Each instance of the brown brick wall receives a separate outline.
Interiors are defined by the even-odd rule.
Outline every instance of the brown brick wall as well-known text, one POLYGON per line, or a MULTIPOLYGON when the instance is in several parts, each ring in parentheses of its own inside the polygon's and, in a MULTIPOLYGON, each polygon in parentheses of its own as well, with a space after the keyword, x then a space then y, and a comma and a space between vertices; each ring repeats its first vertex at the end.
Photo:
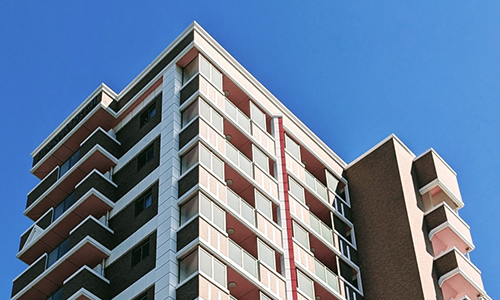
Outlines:
POLYGON ((418 182, 418 186, 420 189, 437 178, 437 173, 435 168, 434 163, 432 152, 428 152, 428 153, 418 159, 414 162, 414 166, 418 182))
POLYGON ((120 157, 128 151, 153 129, 161 122, 162 102, 162 95, 161 93, 153 100, 156 104, 156 113, 154 117, 148 122, 141 127, 140 122, 141 114, 145 111, 150 108, 152 102, 137 114, 123 127, 116 133, 117 140, 121 143, 120 153, 120 157))
POLYGON ((196 299, 199 295, 199 275, 192 278, 192 279, 185 283, 176 290, 176 299, 179 300, 192 300, 196 299))
MULTIPOLYGON (((139 279, 155 268, 156 258, 156 231, 147 238, 150 241, 149 256, 132 267, 132 252, 135 248, 135 246, 105 269, 105 277, 110 280, 109 298, 113 298, 139 279)), ((139 245, 146 240, 146 239, 136 244, 137 247, 139 245)))
POLYGON ((142 211, 139 215, 135 216, 135 201, 145 195, 143 194, 133 201, 125 208, 109 220, 109 226, 115 233, 113 237, 113 248, 117 246, 121 243, 155 216, 157 215, 158 209, 158 181, 151 186, 152 192, 152 201, 151 206, 142 211))
POLYGON ((395 151, 394 141, 391 139, 348 169, 345 174, 349 184, 354 222, 357 239, 357 245, 365 299, 398 299, 419 300, 424 299, 416 257, 414 249, 399 169, 395 151))
MULTIPOLYGON (((154 170, 159 166, 160 156, 160 137, 153 141, 154 145, 154 156, 153 160, 149 162, 138 171, 138 157, 140 153, 116 173, 113 176, 113 180, 118 186, 116 193, 116 199, 118 200, 129 191, 134 187, 143 179, 154 170)), ((145 150, 148 146, 142 150, 145 150)))
POLYGON ((192 95, 197 91, 199 90, 199 76, 201 75, 198 75, 189 82, 180 92, 180 103, 181 105, 192 95))
POLYGON ((55 170, 49 175, 45 177, 42 181, 33 191, 28 194, 26 208, 27 208, 36 200, 50 187, 57 181, 58 177, 58 170, 55 170))
POLYGON ((63 286, 63 299, 65 300, 69 298, 82 288, 84 288, 102 300, 106 300, 109 299, 108 294, 109 284, 100 278, 99 278, 93 273, 85 269, 86 270, 81 271, 68 282, 63 286))

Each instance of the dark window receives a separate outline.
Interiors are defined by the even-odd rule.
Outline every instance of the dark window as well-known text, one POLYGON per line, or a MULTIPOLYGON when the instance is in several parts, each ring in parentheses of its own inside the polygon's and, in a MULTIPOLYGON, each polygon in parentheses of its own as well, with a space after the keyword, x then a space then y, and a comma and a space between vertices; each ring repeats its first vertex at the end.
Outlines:
POLYGON ((150 121, 156 114, 156 102, 155 102, 143 112, 140 117, 140 127, 141 127, 150 121))
POLYGON ((80 150, 77 150, 74 154, 61 165, 59 173, 59 178, 67 172, 72 166, 76 164, 80 158, 80 150))
POLYGON ((58 247, 53 250, 48 254, 47 267, 48 268, 60 258, 69 251, 69 239, 67 239, 61 243, 58 247))
POLYGON ((55 207, 53 217, 53 221, 54 221, 59 217, 69 208, 75 203, 75 196, 74 192, 73 192, 64 199, 60 204, 55 207))
POLYGON ((152 202, 152 194, 151 189, 148 191, 135 202, 135 216, 139 215, 139 214, 147 208, 151 206, 152 202))
POLYGON ((62 300, 63 298, 63 289, 61 288, 48 298, 46 299, 49 300, 62 300))
POLYGON ((144 293, 140 295, 136 298, 133 300, 146 300, 148 299, 147 295, 148 296, 147 292, 144 293))
POLYGON ((148 239, 147 241, 143 243, 135 249, 133 250, 132 255, 132 267, 149 256, 149 246, 150 244, 148 239))
POLYGON ((138 170, 140 169, 154 158, 154 145, 151 145, 139 154, 138 161, 138 170))

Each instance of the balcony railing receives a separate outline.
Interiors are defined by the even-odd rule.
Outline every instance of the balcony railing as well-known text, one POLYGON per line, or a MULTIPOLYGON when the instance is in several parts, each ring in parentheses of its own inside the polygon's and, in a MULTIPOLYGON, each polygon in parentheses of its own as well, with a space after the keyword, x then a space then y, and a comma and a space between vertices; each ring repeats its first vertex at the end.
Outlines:
POLYGON ((112 231, 94 218, 90 216, 72 231, 68 240, 63 243, 59 248, 56 248, 57 252, 53 251, 48 255, 45 254, 31 265, 20 275, 14 280, 13 284, 12 293, 13 299, 19 299, 42 300, 53 293, 63 282, 70 275, 83 266, 86 265, 92 268, 99 263, 110 254, 112 231))
POLYGON ((319 279, 325 283, 334 290, 338 292, 339 292, 339 279, 337 275, 331 270, 323 264, 317 259, 315 257, 314 262, 314 266, 315 274, 319 279))
POLYGON ((226 155, 229 160, 234 164, 242 171, 249 176, 249 177, 254 178, 253 174, 252 161, 249 159, 235 147, 230 143, 226 141, 226 155))
POLYGON ((227 204, 244 219, 251 223, 251 224, 255 226, 255 209, 242 198, 238 196, 235 192, 228 188, 227 191, 227 204))
POLYGON ((252 256, 236 243, 229 239, 228 248, 228 256, 232 261, 254 277, 258 279, 257 259, 252 256))

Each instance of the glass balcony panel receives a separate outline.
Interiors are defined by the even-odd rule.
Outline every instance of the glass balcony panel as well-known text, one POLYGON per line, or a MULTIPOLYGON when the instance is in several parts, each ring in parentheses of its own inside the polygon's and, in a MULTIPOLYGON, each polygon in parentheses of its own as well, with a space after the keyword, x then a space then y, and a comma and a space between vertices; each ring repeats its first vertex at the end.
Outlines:
POLYGON ((206 197, 202 195, 200 198, 200 210, 201 214, 208 218, 210 220, 212 219, 211 208, 211 201, 206 198, 206 197))
POLYGON ((215 205, 213 205, 213 221, 221 230, 225 231, 225 221, 224 223, 225 217, 225 212, 217 206, 215 205))
POLYGON ((318 276, 322 281, 326 282, 326 277, 324 268, 322 264, 321 265, 317 259, 315 259, 314 262, 315 268, 315 272, 316 276, 318 276))
POLYGON ((200 270, 206 274, 211 277, 212 275, 212 259, 211 255, 210 255, 203 250, 201 250, 200 253, 200 270))
POLYGON ((228 189, 227 198, 227 202, 230 207, 238 213, 241 213, 240 208, 240 201, 239 196, 238 196, 232 191, 228 189))
POLYGON ((246 132, 250 132, 250 121, 248 117, 242 112, 238 110, 237 113, 237 122, 246 132))
POLYGON ((238 153, 239 155, 239 166, 242 170, 244 172, 249 176, 253 178, 252 171, 252 162, 247 158, 240 153, 238 153))
POLYGON ((237 110, 236 106, 233 105, 231 101, 226 98, 225 103, 225 111, 233 120, 237 120, 237 110))
POLYGON ((229 245, 229 258, 238 265, 241 266, 243 265, 241 250, 234 242, 230 241, 228 245, 229 245))
POLYGON ((226 266, 220 262, 218 260, 214 259, 213 266, 213 272, 214 280, 223 286, 226 286, 226 277, 227 279, 226 272, 226 266))
POLYGON ((247 271, 255 277, 257 277, 257 260, 243 250, 243 266, 246 271, 247 271))
POLYGON ((221 179, 223 179, 224 178, 223 173, 223 163, 220 159, 215 156, 213 156, 212 159, 212 171, 221 179))
POLYGON ((238 150, 228 143, 227 144, 226 151, 226 155, 229 160, 236 165, 238 165, 238 150))
POLYGON ((326 281, 328 285, 334 289, 334 290, 339 291, 339 286, 338 279, 337 275, 327 268, 325 268, 327 277, 326 281))
POLYGON ((255 215, 253 207, 249 204, 243 201, 241 201, 241 214, 243 217, 245 219, 251 223, 253 225, 255 225, 255 220, 254 215, 255 215))

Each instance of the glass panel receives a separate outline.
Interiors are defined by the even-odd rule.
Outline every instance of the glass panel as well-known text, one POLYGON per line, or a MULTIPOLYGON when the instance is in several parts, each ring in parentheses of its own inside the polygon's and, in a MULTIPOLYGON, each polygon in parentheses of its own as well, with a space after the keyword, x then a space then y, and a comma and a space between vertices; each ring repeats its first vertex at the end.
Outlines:
POLYGON ((285 135, 285 146, 288 152, 300 161, 301 158, 300 153, 300 148, 298 144, 294 142, 291 138, 288 137, 288 135, 285 135))
POLYGON ((251 177, 253 177, 252 174, 252 162, 241 153, 239 153, 239 165, 243 172, 244 172, 251 177))
POLYGON ((303 187, 299 184, 293 179, 289 176, 288 178, 289 178, 290 191, 292 195, 303 203, 305 202, 304 198, 304 194, 303 187))
POLYGON ((182 127, 183 127, 196 117, 198 114, 198 103, 196 100, 195 102, 182 112, 182 117, 181 115, 182 123, 182 127))
POLYGON ((252 102, 250 102, 250 111, 251 119, 263 129, 266 130, 266 115, 252 102))
POLYGON ((200 162, 210 170, 212 169, 211 162, 211 158, 212 154, 209 150, 202 146, 200 148, 200 162))
POLYGON ((313 190, 315 190, 315 179, 312 175, 307 172, 305 172, 305 174, 306 184, 313 190))
POLYGON ((213 221, 221 230, 225 231, 225 213, 222 209, 215 205, 213 205, 213 221))
POLYGON ((315 274, 323 281, 326 282, 325 270, 324 266, 320 263, 319 264, 318 260, 314 259, 315 274))
POLYGON ((59 204, 59 205, 55 207, 54 212, 53 220, 55 220, 60 216, 63 214, 64 210, 64 200, 63 202, 59 204))
POLYGON ((258 250, 259 260, 263 261, 265 263, 274 270, 275 268, 275 254, 274 250, 273 250, 260 240, 258 240, 258 250))
POLYGON ((200 213, 204 216, 208 218, 210 220, 212 220, 211 207, 212 204, 211 201, 202 194, 201 193, 200 202, 200 213))
POLYGON ((326 275, 327 279, 326 280, 327 284, 335 290, 338 291, 338 280, 336 275, 330 270, 326 268, 325 267, 326 275))
POLYGON ((313 230, 319 234, 321 233, 320 228, 320 222, 318 218, 311 213, 310 214, 310 226, 313 230))
POLYGON ((64 201, 65 202, 64 207, 64 211, 65 211, 69 208, 74 204, 76 199, 75 200, 75 196, 74 192, 72 193, 68 196, 67 197, 64 201))
POLYGON ((214 110, 212 110, 212 118, 211 123, 216 129, 222 133, 223 131, 223 119, 221 115, 219 114, 214 110))
POLYGON ((213 277, 214 275, 214 280, 220 284, 225 287, 226 285, 226 277, 227 279, 226 272, 226 266, 214 258, 213 267, 214 265, 214 272, 213 277))
POLYGON ((321 198, 326 200, 326 188, 318 181, 316 181, 316 190, 319 195, 321 198))
POLYGON ((206 78, 210 80, 210 64, 204 57, 200 56, 200 73, 202 73, 206 78))
POLYGON ((240 213, 240 202, 239 198, 235 193, 228 189, 227 198, 227 202, 229 206, 237 212, 240 213))
POLYGON ((241 213, 242 217, 248 221, 252 224, 255 225, 254 210, 252 206, 246 202, 245 201, 241 201, 241 213))
POLYGON ((184 84, 195 75, 198 71, 198 60, 199 59, 195 58, 183 69, 183 84, 184 84))
POLYGON ((242 112, 239 109, 237 112, 238 117, 237 121, 240 126, 246 131, 249 132, 250 130, 250 125, 248 117, 242 112))
POLYGON ((244 251, 243 252, 243 268, 255 277, 257 277, 257 264, 255 259, 250 255, 244 251))
POLYGON ((198 270, 198 250, 196 250, 181 260, 179 266, 179 280, 180 282, 185 279, 198 270))
POLYGON ((260 194, 256 189, 255 191, 256 207, 259 211, 272 220, 273 218, 272 212, 272 208, 271 201, 266 198, 260 194))
POLYGON ((294 222, 293 223, 293 235, 295 239, 307 249, 309 249, 309 239, 307 231, 306 231, 301 227, 294 222))
POLYGON ((70 163, 69 160, 64 163, 63 164, 60 169, 59 177, 60 177, 66 173, 68 171, 70 163))
POLYGON ((212 277, 212 259, 211 255, 207 253, 203 250, 200 250, 200 270, 211 277, 212 277))
POLYGON ((333 241, 332 231, 328 226, 323 223, 320 223, 321 229, 321 233, 322 237, 326 239, 329 243, 332 243, 333 241))
POLYGON ((181 212, 180 219, 181 225, 198 213, 198 203, 199 203, 198 199, 198 195, 197 195, 191 199, 187 202, 181 206, 181 212))
POLYGON ((314 291, 313 284, 312 280, 311 280, 299 271, 297 271, 298 288, 308 296, 313 299, 314 299, 314 291))
POLYGON ((269 173, 269 160, 267 156, 255 146, 253 145, 252 144, 253 152, 253 161, 267 173, 269 173))
POLYGON ((68 252, 69 248, 69 239, 67 239, 59 245, 59 249, 58 258, 62 257, 62 256, 68 252))
POLYGON ((333 176, 330 172, 326 171, 326 175, 327 185, 331 190, 336 191, 339 181, 336 177, 333 176))
POLYGON ((227 143, 226 150, 226 155, 230 161, 236 165, 238 165, 238 150, 234 148, 235 147, 230 144, 231 143, 227 143))
POLYGON ((225 105, 225 109, 226 113, 234 120, 237 120, 237 109, 232 102, 227 99, 226 98, 225 105))
POLYGON ((211 119, 210 117, 210 113, 211 109, 209 105, 204 101, 200 101, 200 115, 206 119, 209 123, 211 119))
POLYGON ((211 66, 212 67, 211 70, 212 72, 211 77, 212 75, 211 80, 215 87, 216 87, 220 90, 222 90, 222 73, 218 71, 215 67, 211 66))
POLYGON ((56 260, 57 262, 58 256, 58 248, 55 249, 49 253, 47 263, 47 268, 51 266, 56 260))
POLYGON ((213 154, 212 161, 212 165, 213 163, 212 170, 220 179, 223 179, 223 162, 218 158, 214 155, 213 154))
POLYGON ((237 265, 242 266, 242 256, 241 249, 232 241, 230 241, 228 245, 229 245, 229 258, 237 264, 237 265))
POLYGON ((183 173, 194 165, 198 160, 198 147, 195 147, 192 149, 181 158, 181 174, 183 173))

